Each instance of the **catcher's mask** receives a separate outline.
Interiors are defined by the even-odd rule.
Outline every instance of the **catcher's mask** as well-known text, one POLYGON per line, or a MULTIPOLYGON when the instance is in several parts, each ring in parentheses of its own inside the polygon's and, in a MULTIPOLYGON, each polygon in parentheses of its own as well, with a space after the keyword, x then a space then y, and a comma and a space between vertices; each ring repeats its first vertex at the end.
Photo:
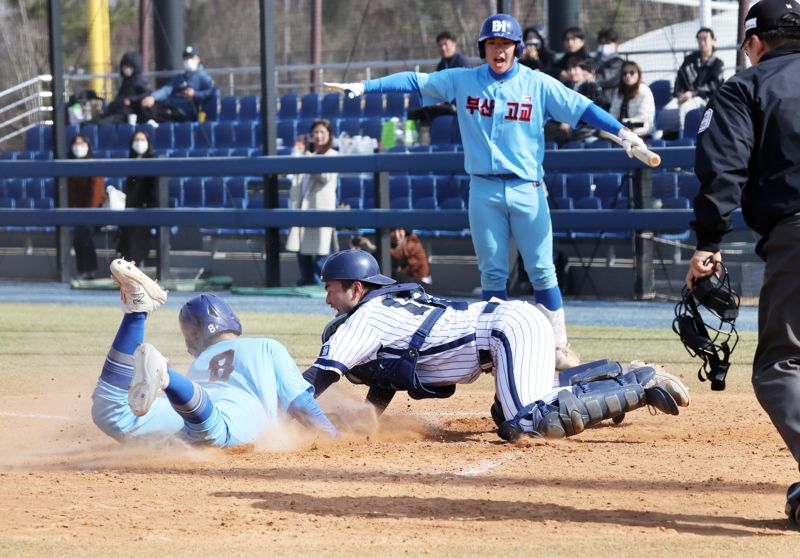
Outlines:
POLYGON ((684 286, 681 301, 676 304, 673 328, 680 338, 684 346, 691 356, 700 358, 704 361, 698 372, 698 378, 702 381, 710 380, 712 390, 720 391, 725 389, 725 377, 730 366, 729 359, 739 339, 734 323, 738 315, 740 298, 731 288, 729 275, 724 265, 719 261, 714 274, 696 281, 692 290, 684 286))

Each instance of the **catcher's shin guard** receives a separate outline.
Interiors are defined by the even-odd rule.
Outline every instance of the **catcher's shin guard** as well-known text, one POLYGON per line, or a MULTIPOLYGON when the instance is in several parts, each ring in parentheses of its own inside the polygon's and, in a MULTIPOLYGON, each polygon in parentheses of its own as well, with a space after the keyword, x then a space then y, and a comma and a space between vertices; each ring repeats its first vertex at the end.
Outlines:
POLYGON ((787 516, 789 523, 796 526, 800 525, 800 482, 796 482, 789 486, 787 493, 787 499, 785 507, 785 512, 787 516))
POLYGON ((498 430, 499 436, 506 440, 514 440, 523 433, 520 423, 520 419, 529 417, 533 423, 533 435, 549 438, 562 438, 578 434, 587 428, 604 420, 617 418, 630 411, 649 405, 665 413, 674 415, 678 415, 678 405, 668 391, 658 386, 647 388, 643 387, 654 378, 656 372, 647 366, 612 379, 578 383, 572 386, 571 390, 566 389, 559 392, 556 404, 549 404, 539 401, 524 408, 512 419, 501 424, 498 430))

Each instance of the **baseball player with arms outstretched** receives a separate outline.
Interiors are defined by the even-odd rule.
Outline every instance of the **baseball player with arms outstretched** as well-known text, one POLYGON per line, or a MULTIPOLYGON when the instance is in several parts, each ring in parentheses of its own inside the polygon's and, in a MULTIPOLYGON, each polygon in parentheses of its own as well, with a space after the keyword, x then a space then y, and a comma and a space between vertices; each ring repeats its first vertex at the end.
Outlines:
POLYGON ((188 301, 180 310, 179 321, 188 351, 195 358, 187 377, 168 367, 167 361, 154 346, 143 342, 146 317, 167 300, 167 292, 130 262, 117 258, 110 266, 113 279, 119 284, 122 303, 125 314, 107 357, 93 395, 92 418, 103 432, 118 440, 143 437, 160 438, 179 435, 192 442, 222 447, 253 443, 272 424, 280 421, 279 410, 287 412, 305 425, 334 436, 338 433, 313 399, 311 386, 305 381, 285 348, 279 342, 269 339, 243 338, 240 320, 223 300, 212 294, 202 294, 188 301), (167 398, 157 397, 162 390, 167 398))
POLYGON ((507 298, 509 240, 513 236, 533 285, 536 302, 551 323, 555 332, 556 368, 562 370, 580 363, 568 346, 563 305, 553 261, 552 227, 543 184, 544 124, 550 118, 574 127, 582 122, 620 137, 628 154, 632 156, 632 146, 644 146, 641 139, 588 99, 545 74, 521 65, 516 61, 523 49, 522 32, 518 22, 510 15, 496 14, 483 21, 478 41, 480 55, 488 63, 474 68, 456 68, 430 74, 403 72, 358 83, 327 83, 327 87, 353 95, 374 92, 406 92, 419 94, 427 102, 453 102, 457 108, 457 116, 464 145, 465 169, 470 176, 469 215, 471 234, 481 274, 482 299, 507 298))
POLYGON ((397 391, 407 391, 413 399, 451 397, 458 384, 472 383, 486 371, 494 376, 496 393, 491 412, 501 438, 512 441, 524 433, 536 436, 555 437, 571 436, 602 420, 620 418, 624 413, 647 405, 676 416, 679 406, 689 405, 688 390, 677 378, 648 366, 624 367, 615 362, 599 361, 563 371, 554 384, 553 376, 554 344, 553 329, 543 312, 523 301, 503 301, 497 298, 471 304, 446 301, 427 295, 417 283, 400 284, 381 274, 375 257, 361 250, 346 250, 331 255, 323 266, 322 276, 327 292, 326 302, 337 311, 337 317, 325 328, 320 355, 303 376, 314 386, 316 397, 344 375, 353 383, 369 385, 367 399, 381 414, 397 391))

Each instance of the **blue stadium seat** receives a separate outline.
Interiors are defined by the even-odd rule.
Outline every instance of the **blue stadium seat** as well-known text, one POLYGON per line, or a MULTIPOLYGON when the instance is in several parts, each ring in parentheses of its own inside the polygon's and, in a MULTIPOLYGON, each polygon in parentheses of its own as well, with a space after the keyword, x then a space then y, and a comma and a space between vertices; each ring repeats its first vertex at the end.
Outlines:
POLYGON ((362 209, 362 197, 350 196, 352 197, 345 197, 340 199, 340 203, 352 209, 362 209))
POLYGON ((677 196, 677 177, 676 173, 670 172, 665 172, 661 173, 653 173, 652 178, 652 197, 662 199, 673 198, 677 196))
POLYGON ((433 145, 449 145, 453 144, 453 129, 455 117, 450 115, 437 116, 431 123, 430 132, 430 143, 433 145))
POLYGON ((461 199, 460 181, 458 175, 453 175, 447 178, 438 179, 436 185, 437 199, 440 206, 445 204, 443 200, 455 198, 461 199))
POLYGON ((557 142, 553 141, 546 141, 545 144, 545 150, 557 150, 558 146, 557 142))
MULTIPOLYGON (((296 137, 302 135, 310 136, 312 126, 316 119, 312 118, 308 118, 306 119, 298 119, 296 122, 296 137)), ((336 136, 336 127, 334 122, 331 122, 332 126, 334 129, 334 133, 336 136)), ((290 148, 293 144, 294 140, 289 146, 290 148)), ((307 138, 310 140, 310 137, 307 138)))
POLYGON ((566 197, 548 197, 548 202, 549 206, 553 209, 561 209, 570 210, 574 209, 574 203, 572 198, 566 197))
POLYGON ((677 175, 677 182, 678 196, 693 200, 699 192, 700 188, 700 183, 696 175, 688 173, 681 173, 677 175))
POLYGON ((278 120, 295 120, 299 117, 298 112, 298 96, 294 93, 285 93, 280 98, 280 105, 278 113, 278 120))
POLYGON ((22 179, 16 178, 5 179, 5 196, 9 197, 16 200, 20 200, 26 198, 26 190, 23 183, 22 179))
POLYGON ((367 118, 376 117, 380 117, 384 114, 383 99, 383 94, 379 93, 368 93, 364 95, 364 101, 363 116, 367 118))
POLYGON ((196 177, 192 177, 185 180, 183 189, 184 199, 184 207, 204 207, 204 191, 202 178, 196 177))
POLYGON ((655 107, 657 111, 661 110, 671 99, 671 81, 664 79, 660 80, 656 80, 649 84, 651 90, 655 101, 655 107))
MULTIPOLYGON (((98 125, 94 124, 83 124, 80 129, 80 134, 88 138, 91 145, 95 149, 99 144, 99 138, 98 125)), ((51 151, 52 147, 51 138, 48 142, 48 137, 44 137, 45 150, 51 151)), ((46 134, 45 136, 51 136, 53 134, 46 134)))
POLYGON ((52 160, 53 158, 53 154, 52 150, 47 150, 49 151, 43 151, 35 154, 34 159, 39 160, 52 160))
POLYGON ((98 143, 93 145, 95 150, 108 150, 115 149, 117 145, 117 135, 115 125, 100 125, 98 128, 98 143))
POLYGON ((30 178, 23 181, 23 188, 25 192, 25 196, 23 197, 34 199, 40 199, 44 197, 44 191, 43 180, 39 178, 30 178))
POLYGON ((407 101, 406 112, 401 115, 404 116, 409 112, 410 112, 421 107, 421 100, 419 95, 415 93, 408 94, 407 101))
POLYGON ((600 199, 604 207, 627 208, 627 200, 624 206, 620 200, 627 197, 627 190, 621 189, 622 181, 622 175, 618 173, 597 173, 593 174, 594 192, 594 196, 600 199))
POLYGON ((51 178, 43 178, 44 197, 55 198, 55 179, 51 178))
POLYGON ((406 113, 405 102, 406 104, 404 93, 396 92, 386 93, 386 103, 384 112, 384 116, 389 117, 405 117, 406 113))
POLYGON ((232 177, 227 179, 225 183, 226 189, 226 195, 227 199, 247 199, 247 186, 244 177, 232 177))
POLYGON ((161 152, 175 148, 174 137, 174 125, 170 122, 166 122, 159 125, 155 132, 154 146, 156 150, 161 152))
POLYGON ((565 195, 576 200, 576 209, 577 207, 577 199, 591 197, 593 192, 592 183, 592 175, 588 173, 574 173, 566 175, 565 183, 565 195))
POLYGON ((188 151, 188 157, 195 158, 199 158, 212 157, 217 156, 217 151, 213 148, 195 148, 188 151))
POLYGON ((181 207, 184 205, 183 200, 183 178, 179 177, 170 177, 168 180, 168 196, 170 200, 170 207, 181 207))
POLYGON ((190 157, 190 151, 192 150, 186 149, 172 149, 166 151, 166 156, 172 158, 186 158, 190 157))
POLYGON ((304 95, 303 96, 300 101, 300 107, 299 118, 310 118, 315 119, 319 118, 320 110, 320 102, 319 95, 315 92, 311 92, 304 95))
MULTIPOLYGON (((202 123, 191 123, 192 127, 193 143, 193 148, 198 149, 209 149, 214 147, 214 127, 217 123, 207 122, 202 123)), ((176 147, 182 147, 181 145, 177 145, 177 136, 176 138, 176 147)))
POLYGON ((434 201, 433 206, 435 209, 435 201, 437 193, 436 180, 430 176, 419 176, 410 179, 411 200, 413 208, 421 208, 419 201, 424 198, 432 198, 434 201))
POLYGON ((454 197, 448 197, 440 199, 438 202, 439 209, 446 210, 464 210, 464 203, 463 199, 459 195, 454 197))
POLYGON ((695 145, 695 138, 685 137, 681 137, 683 138, 678 138, 670 140, 665 140, 666 147, 690 147, 695 145))
POLYGON ((24 150, 27 151, 37 152, 41 150, 43 145, 43 126, 34 126, 26 131, 25 134, 24 150))
POLYGON ((360 198, 363 196, 362 181, 360 177, 341 177, 339 184, 339 199, 354 198, 360 198))
MULTIPOLYGON (((668 198, 662 199, 662 209, 691 209, 691 203, 688 198, 679 196, 680 197, 668 198)), ((684 230, 666 231, 662 231, 657 234, 657 237, 667 240, 680 241, 685 241, 689 239, 691 232, 688 228, 684 230)))
POLYGON ((557 173, 546 173, 544 179, 544 180, 549 196, 557 198, 566 196, 564 182, 565 184, 565 178, 563 174, 557 173))
POLYGON ((345 118, 339 119, 338 123, 338 134, 347 133, 350 137, 360 135, 361 127, 361 122, 360 118, 354 118, 345 118))
POLYGON ((193 139, 193 125, 196 123, 190 122, 178 122, 173 125, 174 143, 174 149, 184 149, 188 150, 194 148, 193 139))
MULTIPOLYGON (((599 210, 603 208, 599 198, 591 197, 583 197, 574 199, 574 209, 579 210, 599 210)), ((576 231, 572 233, 572 236, 576 238, 596 238, 601 235, 601 231, 599 230, 594 231, 591 230, 587 231, 576 231)))
POLYGON ((705 108, 697 108, 688 112, 685 117, 683 135, 684 138, 696 138, 701 120, 705 111, 705 108))
POLYGON ((9 197, 5 196, 0 196, 0 208, 15 208, 16 204, 15 200, 9 197))
POLYGON ((221 208, 226 206, 226 188, 225 179, 218 177, 211 178, 207 178, 203 181, 204 197, 204 207, 212 207, 221 208))
POLYGON ((249 157, 260 154, 260 148, 255 148, 239 147, 230 150, 229 156, 234 157, 249 157))
POLYGON ((322 98, 320 110, 320 116, 326 120, 333 121, 339 118, 341 114, 341 95, 338 93, 328 93, 322 98))
POLYGON ((34 208, 39 209, 53 209, 55 206, 54 202, 54 198, 50 197, 35 199, 34 202, 34 208))
MULTIPOLYGON (((130 143, 135 132, 138 131, 136 126, 126 123, 116 124, 116 138, 115 145, 107 149, 118 150, 123 149, 127 152, 130 147, 130 143)), ((152 142, 152 135, 147 131, 143 129, 143 131, 148 134, 152 142)))
POLYGON ((256 123, 249 121, 237 122, 234 126, 234 131, 235 147, 255 147, 258 143, 255 136, 256 123))
POLYGON ((249 95, 241 98, 240 102, 238 118, 239 121, 257 121, 259 118, 259 98, 254 95, 249 95))
POLYGON ((361 132, 363 136, 368 136, 380 140, 382 130, 383 122, 381 117, 369 117, 361 121, 361 132))
POLYGON ((362 97, 358 97, 350 98, 346 97, 343 99, 341 117, 344 118, 362 118, 362 112, 361 105, 362 97))
POLYGON ((213 129, 214 137, 213 144, 219 148, 233 148, 238 146, 235 136, 235 127, 233 122, 227 121, 219 121, 213 129))
POLYGON ((279 121, 277 124, 277 137, 282 139, 284 146, 292 147, 297 136, 295 128, 295 120, 289 120, 287 121, 279 121))
POLYGON ((227 96, 222 98, 220 104, 219 121, 225 122, 236 121, 238 118, 238 98, 234 96, 227 96))
POLYGON ((559 149, 585 149, 585 143, 581 140, 572 140, 574 141, 569 141, 561 145, 559 149))
POLYGON ((410 206, 409 186, 408 177, 405 175, 390 175, 389 186, 389 191, 390 207, 394 209, 408 209, 410 206))
POLYGON ((584 148, 588 149, 611 149, 614 144, 607 140, 600 139, 595 141, 589 142, 585 142, 584 148))

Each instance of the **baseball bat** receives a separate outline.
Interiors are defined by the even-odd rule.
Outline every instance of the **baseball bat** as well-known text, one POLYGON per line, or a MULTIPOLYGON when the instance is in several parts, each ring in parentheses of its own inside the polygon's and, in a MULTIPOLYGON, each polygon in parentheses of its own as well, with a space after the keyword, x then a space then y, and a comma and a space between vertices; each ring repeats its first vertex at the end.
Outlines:
MULTIPOLYGON (((634 146, 632 149, 633 156, 647 165, 652 168, 658 167, 661 163, 661 157, 646 147, 634 146)), ((617 136, 601 130, 601 137, 608 139, 621 146, 623 145, 623 140, 617 136)))

